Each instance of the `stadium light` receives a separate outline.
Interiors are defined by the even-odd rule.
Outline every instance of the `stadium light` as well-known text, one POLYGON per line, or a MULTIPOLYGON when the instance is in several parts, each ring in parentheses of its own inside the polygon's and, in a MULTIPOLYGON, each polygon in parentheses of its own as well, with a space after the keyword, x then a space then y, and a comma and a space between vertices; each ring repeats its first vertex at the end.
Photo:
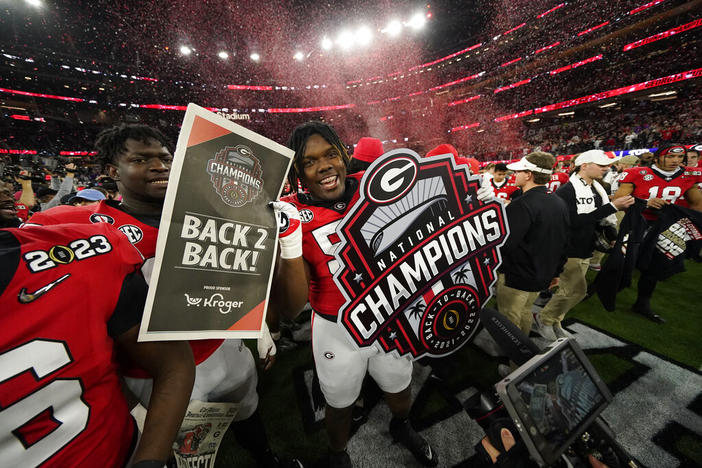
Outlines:
POLYGON ((304 59, 304 55, 302 52, 298 51, 293 55, 294 59, 298 61, 302 61, 304 59))
POLYGON ((259 54, 255 52, 251 54, 250 53, 250 57, 252 61, 258 62, 260 59, 261 58, 259 54))
POLYGON ((669 96, 677 93, 677 91, 673 90, 672 91, 668 91, 659 93, 649 94, 649 97, 653 98, 665 96, 669 96))
POLYGON ((42 6, 42 4, 41 0, 25 0, 28 5, 38 8, 42 6))
POLYGON ((217 53, 218 57, 224 60, 228 59, 229 58, 229 54, 225 51, 221 51, 217 53))
POLYGON ((338 37, 336 42, 341 48, 345 50, 349 50, 353 46, 354 42, 354 35, 349 31, 343 31, 338 37))
POLYGON ((417 14, 413 15, 407 23, 407 26, 411 27, 412 29, 419 30, 423 28, 426 22, 426 18, 424 14, 422 13, 415 13, 417 14))
POLYGON ((362 46, 367 46, 372 40, 373 36, 371 30, 366 26, 362 26, 356 31, 355 38, 355 43, 362 46))
POLYGON ((333 47, 333 43, 328 37, 324 37, 322 40, 321 47, 322 45, 323 50, 329 50, 333 47))
POLYGON ((190 47, 186 46, 181 46, 180 49, 179 48, 181 54, 187 56, 191 54, 192 53, 192 49, 190 47))
POLYGON ((385 28, 380 31, 386 34, 391 37, 395 37, 399 36, 402 30, 402 23, 397 20, 392 20, 385 28))

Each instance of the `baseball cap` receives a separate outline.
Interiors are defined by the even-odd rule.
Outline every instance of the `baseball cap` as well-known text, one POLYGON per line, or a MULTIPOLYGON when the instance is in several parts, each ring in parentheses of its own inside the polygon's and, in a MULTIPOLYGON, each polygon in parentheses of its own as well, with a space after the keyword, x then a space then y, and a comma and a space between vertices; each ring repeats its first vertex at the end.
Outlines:
POLYGON ((430 150, 426 155, 426 157, 441 155, 451 154, 454 158, 458 157, 458 151, 453 145, 449 144, 441 144, 430 150))
POLYGON ((618 160, 611 152, 609 157, 608 154, 601 150, 596 150, 592 149, 584 152, 577 156, 575 160, 575 167, 580 166, 585 163, 592 163, 603 166, 610 165, 618 160))
POLYGON ((92 189, 86 189, 77 193, 69 199, 68 203, 71 204, 77 201, 83 200, 92 201, 98 201, 103 200, 106 198, 104 194, 98 190, 92 189))
POLYGON ((541 173, 546 174, 552 174, 552 169, 548 169, 540 167, 526 159, 526 156, 518 161, 507 165, 507 169, 515 171, 528 171, 541 173))
POLYGON ((639 158, 636 156, 632 155, 628 155, 623 157, 618 161, 621 163, 635 165, 639 162, 639 158))
POLYGON ((369 163, 373 162, 384 153, 383 145, 381 141, 378 139, 370 137, 362 137, 358 141, 352 157, 357 160, 369 163))

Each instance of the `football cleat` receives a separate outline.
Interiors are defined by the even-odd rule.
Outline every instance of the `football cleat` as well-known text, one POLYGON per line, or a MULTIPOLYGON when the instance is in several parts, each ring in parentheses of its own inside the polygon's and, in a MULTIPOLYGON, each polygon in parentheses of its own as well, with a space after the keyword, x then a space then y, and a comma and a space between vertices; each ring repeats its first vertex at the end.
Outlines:
POLYGON ((433 467, 438 464, 438 454, 433 450, 428 442, 418 433, 413 429, 408 419, 392 418, 390 422, 390 433, 394 442, 398 442, 410 451, 419 462, 426 466, 433 467))

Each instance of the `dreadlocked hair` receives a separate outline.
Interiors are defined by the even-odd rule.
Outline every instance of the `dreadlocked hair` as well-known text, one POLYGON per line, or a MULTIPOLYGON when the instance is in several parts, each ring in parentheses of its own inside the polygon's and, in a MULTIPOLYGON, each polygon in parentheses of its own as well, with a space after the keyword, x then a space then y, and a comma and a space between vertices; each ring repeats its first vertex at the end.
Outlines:
POLYGON ((171 150, 170 144, 166 137, 158 129, 142 124, 125 124, 123 123, 101 131, 98 135, 95 143, 95 147, 97 151, 97 158, 103 170, 107 164, 115 163, 122 152, 126 151, 125 143, 129 138, 146 144, 150 139, 154 139, 170 150, 171 150))
POLYGON ((333 147, 338 151, 344 161, 344 165, 348 167, 350 158, 347 149, 336 132, 333 127, 323 122, 317 121, 309 121, 296 127, 293 131, 286 146, 295 151, 294 159, 288 175, 288 181, 294 193, 297 192, 302 181, 303 167, 303 160, 307 139, 314 134, 318 134, 328 142, 333 147))

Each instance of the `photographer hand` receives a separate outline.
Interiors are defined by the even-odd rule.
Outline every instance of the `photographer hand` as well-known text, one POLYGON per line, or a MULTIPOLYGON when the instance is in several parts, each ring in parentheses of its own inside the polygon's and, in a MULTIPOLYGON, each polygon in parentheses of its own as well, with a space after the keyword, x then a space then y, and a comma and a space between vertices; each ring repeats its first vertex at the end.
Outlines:
POLYGON ((67 174, 68 175, 73 176, 77 169, 77 167, 75 164, 71 163, 70 163, 65 166, 65 167, 67 174))
POLYGON ((608 468, 608 466, 603 463, 595 458, 591 453, 589 456, 588 454, 588 461, 589 461, 592 468, 608 468))
MULTIPOLYGON (((500 432, 501 440, 506 452, 510 450, 516 443, 515 439, 509 430, 503 427, 500 432)), ((497 463, 497 459, 500 454, 499 450, 492 445, 489 440, 487 436, 481 440, 481 443, 490 456, 493 463, 497 463)))

